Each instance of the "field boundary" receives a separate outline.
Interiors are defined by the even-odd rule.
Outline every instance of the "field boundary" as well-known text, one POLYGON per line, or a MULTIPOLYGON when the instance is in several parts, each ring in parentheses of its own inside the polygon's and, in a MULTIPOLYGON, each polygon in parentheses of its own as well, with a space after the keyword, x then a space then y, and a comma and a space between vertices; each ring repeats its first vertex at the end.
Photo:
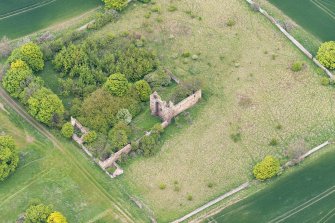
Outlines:
POLYGON ((3 20, 11 17, 17 15, 30 11, 31 11, 38 8, 48 5, 58 0, 47 0, 45 1, 36 3, 19 9, 11 11, 12 12, 5 13, 0 15, 0 20, 3 20))
POLYGON ((242 190, 247 188, 250 185, 249 182, 246 182, 238 187, 226 193, 211 201, 193 211, 186 215, 172 222, 173 223, 178 223, 182 222, 195 215, 204 210, 221 201, 228 197, 229 197, 242 190))
MULTIPOLYGON (((315 58, 305 47, 290 34, 278 23, 276 19, 268 14, 267 11, 266 11, 259 6, 258 9, 258 11, 274 24, 294 45, 310 59, 314 62, 315 66, 316 65, 324 71, 329 77, 329 78, 334 79, 334 75, 315 58)), ((253 6, 258 5, 252 0, 246 0, 247 4, 248 2, 250 6, 253 6)))

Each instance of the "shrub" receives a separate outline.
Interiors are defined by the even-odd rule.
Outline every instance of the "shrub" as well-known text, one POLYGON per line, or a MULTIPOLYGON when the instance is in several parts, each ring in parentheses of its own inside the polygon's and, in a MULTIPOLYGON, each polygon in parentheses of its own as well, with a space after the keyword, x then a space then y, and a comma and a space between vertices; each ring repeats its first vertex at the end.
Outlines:
POLYGON ((67 223, 67 221, 65 217, 59 212, 56 211, 56 212, 51 213, 47 220, 47 223, 67 223))
POLYGON ((151 93, 152 91, 150 85, 144 80, 140 80, 135 83, 135 88, 138 95, 141 101, 148 101, 151 93))
POLYGON ((106 9, 113 9, 118 11, 122 11, 127 5, 128 4, 128 0, 103 0, 103 1, 105 4, 106 9))
POLYGON ((166 184, 162 183, 159 185, 159 189, 163 190, 166 189, 166 184))
POLYGON ((177 7, 174 5, 169 5, 168 7, 168 11, 171 12, 177 11, 177 7))
POLYGON ((278 141, 275 139, 271 139, 270 143, 268 144, 271 146, 277 146, 278 145, 278 141))
POLYGON ((128 109, 120 109, 117 114, 116 117, 118 122, 122 121, 127 124, 129 124, 132 120, 132 116, 129 111, 128 109))
POLYGON ((233 19, 228 19, 228 21, 226 23, 227 26, 230 27, 234 26, 236 23, 237 22, 233 19))
POLYGON ((322 44, 319 49, 317 54, 317 58, 320 63, 326 67, 330 69, 335 69, 335 41, 330 41, 322 44))
POLYGON ((68 122, 64 124, 61 130, 62 135, 67 138, 71 138, 73 136, 74 132, 74 128, 70 122, 68 122))
POLYGON ((256 164, 253 170, 253 173, 257 180, 265 180, 273 177, 279 173, 280 169, 280 165, 279 160, 278 160, 272 156, 266 156, 262 161, 256 164))
POLYGON ((193 197, 190 193, 188 196, 187 194, 187 199, 188 201, 192 201, 193 199, 193 197))
POLYGON ((17 166, 19 161, 19 157, 17 153, 15 143, 12 137, 8 136, 4 135, 6 136, 0 136, 0 182, 7 178, 10 174, 14 172, 17 166))
POLYGON ((25 217, 25 223, 47 223, 47 220, 50 215, 52 212, 52 208, 49 206, 42 204, 34 204, 36 205, 32 205, 26 210, 25 217))
POLYGON ((156 88, 162 86, 169 86, 171 83, 171 77, 168 75, 162 70, 158 70, 158 71, 147 74, 144 78, 145 82, 146 80, 152 88, 156 88))
POLYGON ((85 135, 84 136, 83 140, 84 142, 89 144, 94 142, 97 138, 97 133, 95 131, 91 131, 89 132, 85 135))
POLYGON ((20 59, 26 62, 33 71, 39 71, 43 70, 44 66, 43 54, 39 46, 34 43, 30 42, 25 44, 19 48, 16 48, 8 59, 9 63, 17 60, 20 59))
POLYGON ((328 86, 330 83, 330 79, 327 77, 322 77, 321 80, 321 84, 324 86, 328 86))
POLYGON ((125 76, 126 75, 124 75, 120 73, 116 73, 111 75, 110 76, 107 80, 104 85, 105 89, 115 96, 122 96, 126 94, 128 90, 128 82, 125 76))
POLYGON ((239 133, 231 134, 230 138, 231 136, 231 138, 235 143, 241 141, 241 137, 242 139, 241 134, 242 133, 237 132, 239 133))
POLYGON ((301 71, 304 65, 304 62, 300 61, 298 61, 294 62, 291 66, 291 70, 294 72, 296 72, 301 71))
POLYGON ((96 30, 100 29, 106 25, 110 22, 111 22, 117 19, 118 15, 114 10, 109 10, 103 13, 97 13, 95 16, 94 21, 93 23, 88 25, 87 27, 88 29, 92 29, 96 30))

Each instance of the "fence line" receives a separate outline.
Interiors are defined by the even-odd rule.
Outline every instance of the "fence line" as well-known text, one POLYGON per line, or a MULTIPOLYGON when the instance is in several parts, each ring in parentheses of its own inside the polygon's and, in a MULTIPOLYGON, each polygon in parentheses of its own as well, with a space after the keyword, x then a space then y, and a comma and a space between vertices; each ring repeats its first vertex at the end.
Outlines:
MULTIPOLYGON (((259 8, 259 12, 272 22, 296 47, 301 51, 310 59, 314 62, 315 66, 316 65, 324 71, 329 77, 329 78, 334 79, 334 75, 315 58, 305 47, 290 34, 277 22, 275 18, 269 15, 265 10, 260 7, 259 8)), ((252 0, 245 0, 252 6, 257 4, 252 0)))
POLYGON ((238 187, 226 193, 215 199, 200 207, 188 214, 183 217, 176 220, 171 223, 178 223, 182 222, 191 217, 206 209, 215 204, 221 201, 226 198, 231 196, 236 193, 242 190, 247 188, 249 186, 249 182, 246 182, 238 187))

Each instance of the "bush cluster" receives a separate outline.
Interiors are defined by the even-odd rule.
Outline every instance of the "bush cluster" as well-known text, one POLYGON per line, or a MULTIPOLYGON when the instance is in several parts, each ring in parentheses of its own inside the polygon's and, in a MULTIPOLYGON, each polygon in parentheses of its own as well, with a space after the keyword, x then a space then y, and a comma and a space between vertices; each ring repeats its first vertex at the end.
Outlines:
POLYGON ((25 212, 25 217, 24 222, 27 223, 67 223, 67 219, 59 212, 58 211, 54 211, 52 206, 51 205, 47 205, 40 203, 33 203, 33 204, 29 206, 27 210, 25 212))
POLYGON ((330 41, 322 44, 319 49, 317 54, 317 58, 321 64, 330 69, 335 69, 335 41, 330 41))
POLYGON ((272 156, 266 156, 261 162, 257 163, 253 169, 253 173, 256 179, 261 180, 265 180, 271 178, 275 176, 279 173, 280 169, 280 164, 279 160, 272 156))

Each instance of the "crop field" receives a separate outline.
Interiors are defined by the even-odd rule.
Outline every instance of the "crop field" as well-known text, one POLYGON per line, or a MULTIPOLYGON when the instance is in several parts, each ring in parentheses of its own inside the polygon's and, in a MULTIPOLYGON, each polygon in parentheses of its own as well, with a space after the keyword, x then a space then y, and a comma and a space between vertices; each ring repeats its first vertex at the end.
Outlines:
POLYGON ((226 0, 219 3, 215 0, 204 1, 200 0, 171 1, 157 0, 156 4, 131 6, 121 17, 119 21, 107 26, 94 35, 105 35, 109 33, 137 32, 146 38, 146 46, 156 51, 164 67, 171 69, 174 74, 181 79, 196 77, 204 82, 204 98, 201 103, 189 111, 192 121, 186 121, 186 115, 182 115, 166 130, 164 143, 159 154, 150 158, 137 158, 128 162, 123 176, 116 180, 140 199, 152 210, 159 222, 168 222, 181 216, 219 195, 226 192, 252 178, 251 173, 252 166, 266 155, 271 154, 277 156, 285 161, 285 150, 302 141, 305 151, 334 136, 334 90, 330 87, 325 87, 320 84, 321 77, 313 65, 268 21, 259 14, 251 11, 245 2, 240 1, 226 0), (292 72, 290 68, 294 61, 304 61, 304 69, 299 72, 292 72), (182 57, 188 53, 198 57, 182 57))
POLYGON ((53 205, 54 209, 63 212, 69 222, 125 222, 125 216, 117 209, 116 205, 122 206, 124 212, 141 222, 145 219, 142 213, 137 212, 137 208, 131 204, 128 197, 117 183, 112 181, 95 165, 87 159, 80 149, 66 141, 62 142, 62 147, 66 154, 55 148, 52 143, 43 136, 10 110, 7 110, 10 114, 0 109, 0 132, 13 136, 19 149, 20 155, 20 161, 19 166, 15 173, 5 181, 0 183, 0 218, 3 223, 15 222, 19 215, 26 210, 30 202, 37 199, 44 203, 53 205))
POLYGON ((215 216, 211 217, 203 222, 227 222, 231 223, 238 222, 263 222, 276 223, 283 222, 287 223, 302 222, 317 222, 322 223, 335 221, 335 174, 333 170, 335 167, 333 160, 335 159, 334 145, 327 148, 327 153, 312 159, 295 170, 279 179, 265 189, 236 204, 231 206, 215 216))
POLYGON ((14 38, 29 34, 57 23, 78 15, 96 7, 101 4, 101 0, 4 0, 0 2, 0 37, 5 36, 10 38, 14 38))
POLYGON ((335 40, 334 24, 335 22, 335 2, 332 0, 270 0, 270 2, 276 6, 286 14, 291 17, 294 21, 307 30, 319 38, 323 41, 335 40))

